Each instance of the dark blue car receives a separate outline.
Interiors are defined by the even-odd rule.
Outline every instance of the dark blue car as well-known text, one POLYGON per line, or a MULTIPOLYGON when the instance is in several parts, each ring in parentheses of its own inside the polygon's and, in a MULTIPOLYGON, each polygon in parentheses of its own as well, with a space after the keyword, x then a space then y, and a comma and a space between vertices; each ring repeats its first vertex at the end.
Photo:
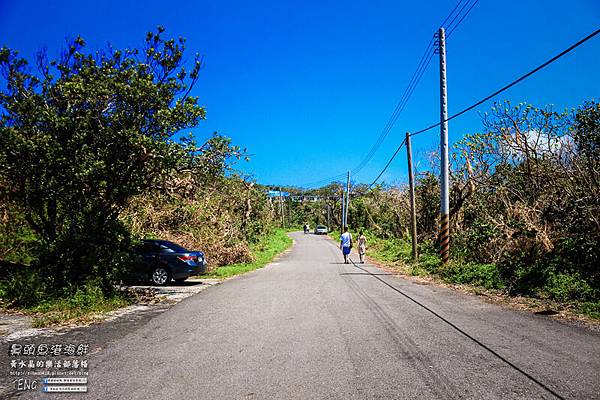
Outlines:
POLYGON ((141 257, 138 275, 156 285, 166 285, 173 279, 176 283, 181 283, 191 276, 202 274, 206 272, 206 260, 203 252, 199 251, 190 251, 172 242, 164 240, 143 239, 138 252, 141 257))

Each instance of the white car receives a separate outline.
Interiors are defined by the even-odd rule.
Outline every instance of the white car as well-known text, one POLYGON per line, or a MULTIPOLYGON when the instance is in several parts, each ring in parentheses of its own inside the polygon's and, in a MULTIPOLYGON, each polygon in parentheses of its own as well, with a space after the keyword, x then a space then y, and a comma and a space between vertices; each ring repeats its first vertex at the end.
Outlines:
POLYGON ((315 227, 314 234, 326 234, 328 233, 328 229, 326 226, 322 225, 318 225, 315 227))

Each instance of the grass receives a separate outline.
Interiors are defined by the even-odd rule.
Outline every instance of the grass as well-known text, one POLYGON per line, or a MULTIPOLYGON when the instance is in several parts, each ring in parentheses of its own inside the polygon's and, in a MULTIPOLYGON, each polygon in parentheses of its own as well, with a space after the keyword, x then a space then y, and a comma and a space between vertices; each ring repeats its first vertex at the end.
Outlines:
POLYGON ((224 266, 219 267, 207 274, 201 276, 201 278, 215 278, 222 279, 252 271, 263 267, 272 261, 278 255, 290 247, 293 242, 291 238, 287 236, 288 229, 277 229, 270 234, 265 236, 257 243, 250 247, 254 257, 254 261, 250 263, 243 263, 224 266))
POLYGON ((467 263, 455 261, 439 267, 438 274, 443 280, 449 283, 466 284, 487 289, 504 289, 506 285, 500 275, 498 268, 493 264, 467 263))
MULTIPOLYGON (((370 258, 379 263, 405 274, 413 276, 432 276, 446 283, 454 284, 467 285, 473 293, 494 293, 505 295, 507 285, 496 265, 453 260, 446 265, 441 265, 440 259, 434 246, 430 243, 420 243, 417 262, 412 260, 412 247, 409 239, 390 238, 386 239, 379 238, 369 232, 365 232, 368 242, 367 254, 370 258)), ((574 275, 564 276, 560 275, 553 276, 543 289, 546 293, 542 298, 551 300, 562 308, 567 309, 576 314, 583 315, 591 319, 600 319, 600 302, 583 300, 594 298, 589 293, 593 290, 585 285, 583 280, 574 275)), ((329 234, 337 243, 340 235, 340 231, 334 231, 329 234)))
MULTIPOLYGON (((46 298, 34 306, 14 308, 10 307, 6 302, 1 300, 4 295, 5 286, 0 285, 0 307, 6 310, 17 311, 33 316, 32 326, 38 328, 51 326, 89 323, 100 319, 102 314, 128 306, 136 302, 135 294, 128 292, 118 292, 107 297, 99 287, 91 285, 80 288, 72 295, 56 298, 46 298)), ((251 246, 255 261, 251 263, 229 265, 221 267, 202 277, 217 278, 222 279, 254 270, 265 266, 292 244, 292 239, 287 236, 287 230, 277 229, 255 244, 251 246)))
POLYGON ((417 262, 412 261, 412 245, 409 240, 395 238, 383 239, 366 233, 368 244, 367 255, 378 262, 391 267, 412 276, 425 276, 435 272, 439 264, 439 258, 432 249, 425 245, 421 245, 419 249, 419 256, 417 262))
POLYGON ((410 240, 393 238, 383 239, 372 236, 369 239, 369 247, 368 256, 381 263, 393 267, 411 276, 421 276, 434 275, 447 283, 466 284, 487 289, 500 289, 504 287, 498 269, 492 264, 467 263, 459 261, 454 261, 445 266, 440 265, 440 259, 434 247, 428 243, 419 244, 418 258, 415 262, 412 258, 412 246, 410 240))
MULTIPOLYGON (((374 236, 367 236, 369 247, 366 254, 379 263, 413 276, 433 276, 447 283, 466 285, 474 292, 492 292, 506 296, 507 282, 503 279, 498 268, 495 264, 489 264, 466 262, 459 259, 453 260, 445 265, 440 265, 440 259, 434 247, 429 243, 419 243, 419 256, 416 262, 412 260, 410 240, 398 239, 381 239, 374 236)), ((550 300, 560 309, 570 310, 574 314, 583 315, 591 319, 600 320, 600 301, 586 301, 586 299, 594 300, 592 288, 582 279, 575 275, 567 275, 557 274, 551 278, 541 290, 546 294, 541 297, 545 300, 550 300)))
POLYGON ((585 315, 593 319, 600 320, 600 302, 581 302, 575 305, 575 312, 581 314, 585 315))
POLYGON ((77 324, 88 323, 98 319, 99 314, 111 311, 130 305, 135 301, 134 297, 127 293, 118 292, 111 296, 105 296, 98 287, 88 286, 78 290, 74 295, 62 298, 48 299, 37 305, 26 309, 25 311, 32 314, 33 318, 32 325, 37 328, 58 325, 77 324))

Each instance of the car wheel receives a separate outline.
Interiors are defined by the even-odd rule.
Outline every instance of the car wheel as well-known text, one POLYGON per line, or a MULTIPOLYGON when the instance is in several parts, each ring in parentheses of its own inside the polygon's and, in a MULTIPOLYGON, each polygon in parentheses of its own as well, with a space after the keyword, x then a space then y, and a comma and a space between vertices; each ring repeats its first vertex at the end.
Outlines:
POLYGON ((152 270, 151 278, 151 282, 154 284, 162 286, 166 285, 171 279, 170 272, 165 268, 161 266, 157 267, 152 270))

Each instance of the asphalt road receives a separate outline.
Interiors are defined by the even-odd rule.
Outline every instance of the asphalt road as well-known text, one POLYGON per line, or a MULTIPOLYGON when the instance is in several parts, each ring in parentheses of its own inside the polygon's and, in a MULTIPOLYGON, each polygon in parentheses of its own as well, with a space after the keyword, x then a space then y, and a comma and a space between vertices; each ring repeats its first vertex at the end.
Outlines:
MULTIPOLYGON (((555 321, 548 317, 510 310, 486 303, 479 298, 432 285, 423 285, 394 276, 370 265, 345 265, 335 244, 324 237, 297 233, 294 248, 268 267, 231 280, 190 297, 168 310, 124 331, 89 359, 89 394, 77 398, 110 399, 483 399, 600 399, 600 334, 585 328, 555 321)), ((25 393, 37 397, 43 394, 25 393)))

